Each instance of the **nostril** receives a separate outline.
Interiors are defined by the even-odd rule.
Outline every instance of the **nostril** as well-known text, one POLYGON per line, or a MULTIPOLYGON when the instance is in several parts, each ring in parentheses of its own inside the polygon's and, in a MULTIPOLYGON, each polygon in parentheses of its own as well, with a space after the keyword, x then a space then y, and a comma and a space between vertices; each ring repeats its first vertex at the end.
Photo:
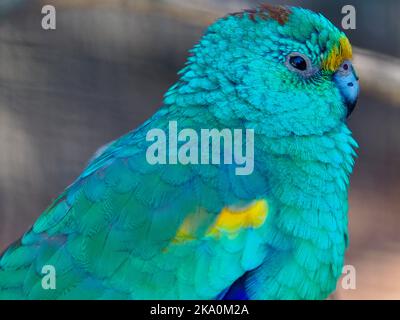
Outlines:
POLYGON ((355 85, 351 82, 349 83, 348 84, 349 87, 353 87, 355 85))

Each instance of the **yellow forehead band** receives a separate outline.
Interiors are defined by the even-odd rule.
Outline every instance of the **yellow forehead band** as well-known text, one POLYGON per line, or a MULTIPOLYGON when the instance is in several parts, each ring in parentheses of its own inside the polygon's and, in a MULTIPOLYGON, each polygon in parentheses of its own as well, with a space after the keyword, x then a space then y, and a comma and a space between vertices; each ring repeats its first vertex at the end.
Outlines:
POLYGON ((328 55, 325 59, 322 64, 322 68, 325 70, 333 72, 337 70, 342 63, 346 60, 348 60, 352 59, 352 49, 351 45, 347 37, 342 36, 339 41, 339 45, 333 47, 328 55))

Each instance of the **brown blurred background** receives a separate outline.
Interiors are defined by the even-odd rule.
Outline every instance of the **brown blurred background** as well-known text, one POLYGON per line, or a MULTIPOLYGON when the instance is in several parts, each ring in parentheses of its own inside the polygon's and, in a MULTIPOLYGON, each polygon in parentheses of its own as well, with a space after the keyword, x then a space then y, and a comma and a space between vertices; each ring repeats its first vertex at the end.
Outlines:
MULTIPOLYGON (((24 232, 54 198, 79 174, 94 151, 100 146, 137 126, 159 107, 163 94, 177 79, 176 73, 184 64, 188 51, 200 37, 205 26, 221 15, 255 5, 261 1, 175 0, 0 0, 0 251, 24 232), (54 4, 57 10, 57 30, 47 32, 41 28, 41 7, 46 4, 54 4)), ((357 29, 346 33, 357 48, 355 62, 361 76, 362 94, 358 107, 351 119, 350 126, 360 145, 359 156, 352 180, 350 196, 350 233, 351 241, 346 263, 355 265, 357 290, 343 290, 339 284, 335 299, 400 299, 400 59, 400 18, 400 1, 361 0, 326 2, 328 1, 268 1, 274 3, 300 5, 323 13, 340 27, 341 9, 345 4, 355 5, 357 12, 357 29)))

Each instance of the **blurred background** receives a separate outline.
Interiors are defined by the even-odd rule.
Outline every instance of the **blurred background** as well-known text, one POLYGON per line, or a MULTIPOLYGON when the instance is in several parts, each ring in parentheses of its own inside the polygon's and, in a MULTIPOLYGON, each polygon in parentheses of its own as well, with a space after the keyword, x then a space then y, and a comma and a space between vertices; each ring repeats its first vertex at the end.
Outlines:
MULTIPOLYGON (((134 128, 148 117, 160 106, 163 94, 177 79, 177 71, 183 67, 188 51, 203 33, 205 27, 218 17, 256 5, 261 1, 179 0, 0 0, 0 251, 21 235, 60 192, 75 179, 97 148, 134 128), (51 3, 57 8, 57 30, 46 31, 41 28, 41 7, 51 3)), ((346 3, 355 6, 357 14, 357 29, 346 32, 356 49, 355 63, 361 78, 362 94, 357 108, 350 121, 350 126, 360 145, 359 156, 351 182, 350 203, 350 244, 346 264, 355 265, 357 290, 343 290, 339 283, 335 299, 400 299, 400 37, 400 0, 310 1, 268 1, 272 3, 298 5, 321 12, 339 26, 342 18, 341 9, 346 3)))

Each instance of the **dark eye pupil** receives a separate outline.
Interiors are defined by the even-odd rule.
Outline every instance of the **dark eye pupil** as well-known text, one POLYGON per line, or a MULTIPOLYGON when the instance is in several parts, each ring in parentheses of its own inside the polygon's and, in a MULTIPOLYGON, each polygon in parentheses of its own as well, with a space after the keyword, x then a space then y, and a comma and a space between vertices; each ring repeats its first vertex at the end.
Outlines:
POLYGON ((297 69, 301 71, 305 71, 307 68, 307 64, 304 58, 300 56, 293 56, 292 58, 291 56, 289 61, 292 66, 297 69))
POLYGON ((343 69, 347 71, 349 68, 348 64, 344 64, 343 67, 343 69))

